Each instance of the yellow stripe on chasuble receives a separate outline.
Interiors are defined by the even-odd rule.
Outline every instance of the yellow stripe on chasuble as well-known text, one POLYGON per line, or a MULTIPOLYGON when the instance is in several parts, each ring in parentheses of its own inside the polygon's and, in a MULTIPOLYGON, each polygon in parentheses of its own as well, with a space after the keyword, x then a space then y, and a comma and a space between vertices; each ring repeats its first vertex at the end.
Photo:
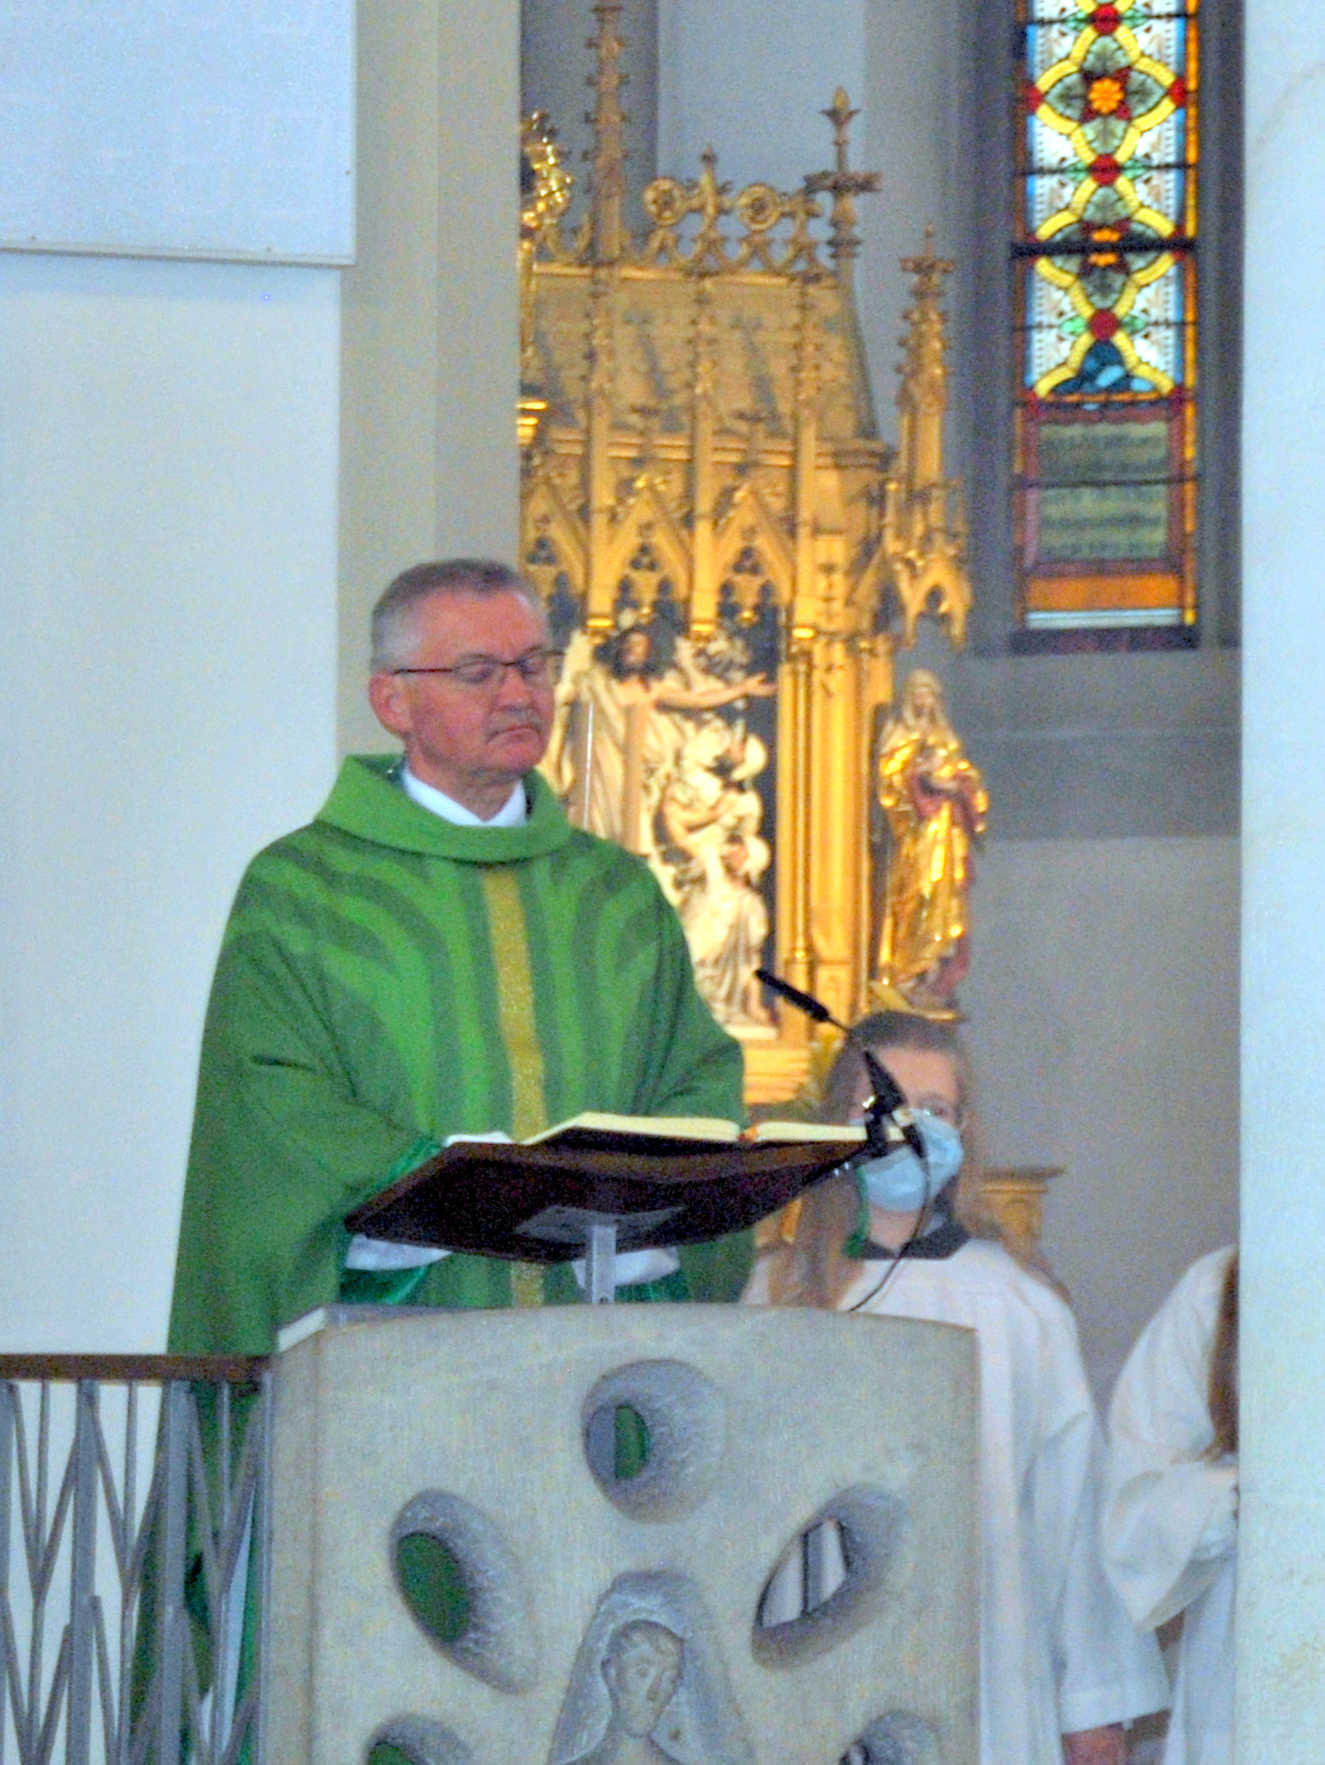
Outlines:
MULTIPOLYGON (((512 1081, 512 1135, 515 1140, 527 1139, 547 1126, 543 1057, 537 1033, 532 972, 526 926, 514 866, 499 865, 483 868, 482 877, 496 973, 498 1021, 512 1081)), ((543 1267, 536 1264, 510 1263, 512 1301, 517 1307, 543 1304, 543 1267)))

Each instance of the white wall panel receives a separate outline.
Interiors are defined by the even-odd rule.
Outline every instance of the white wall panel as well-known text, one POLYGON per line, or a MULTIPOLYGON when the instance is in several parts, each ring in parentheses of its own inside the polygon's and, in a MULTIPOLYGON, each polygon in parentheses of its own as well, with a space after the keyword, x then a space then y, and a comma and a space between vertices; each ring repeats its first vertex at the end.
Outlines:
POLYGON ((1244 1199, 1241 1514, 1238 1758, 1242 1765, 1315 1765, 1325 1713, 1325 1498, 1320 1471, 1325 1425, 1325 1289, 1320 1268, 1325 1226, 1325 1021, 1320 931, 1325 885, 1325 722, 1320 707, 1325 655, 1325 358, 1315 344, 1325 275, 1325 191, 1301 171, 1317 148, 1325 72, 1318 45, 1319 15, 1309 0, 1252 0, 1247 9, 1246 301, 1243 423, 1245 916, 1244 921, 1244 1199))
POLYGON ((5 761, 0 780, 0 1228, 6 1271, 0 1286, 0 1343, 7 1349, 133 1349, 163 1345, 201 1018, 224 917, 244 863, 253 850, 314 813, 334 770, 338 277, 330 271, 13 256, 0 259, 0 701, 5 761))
POLYGON ((0 247, 195 257, 252 257, 281 262, 345 263, 354 253, 354 0, 102 0, 93 4, 0 0, 0 247))

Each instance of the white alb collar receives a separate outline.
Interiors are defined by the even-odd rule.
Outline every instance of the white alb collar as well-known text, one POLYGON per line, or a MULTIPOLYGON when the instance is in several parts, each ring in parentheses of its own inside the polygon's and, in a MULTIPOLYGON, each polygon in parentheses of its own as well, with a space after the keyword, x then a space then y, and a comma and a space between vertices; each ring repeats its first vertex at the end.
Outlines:
POLYGON ((494 816, 485 820, 447 794, 417 778, 404 763, 400 776, 402 787, 413 801, 452 824, 467 827, 518 827, 528 822, 528 799, 522 782, 517 782, 505 804, 494 816))

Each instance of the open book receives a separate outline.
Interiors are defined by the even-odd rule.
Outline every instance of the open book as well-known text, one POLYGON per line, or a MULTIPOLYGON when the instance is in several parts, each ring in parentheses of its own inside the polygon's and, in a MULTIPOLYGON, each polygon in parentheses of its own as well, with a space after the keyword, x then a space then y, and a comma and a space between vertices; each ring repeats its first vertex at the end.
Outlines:
POLYGON ((556 1125, 529 1142, 494 1141, 489 1135, 457 1140, 353 1211, 344 1222, 352 1234, 378 1241, 552 1263, 581 1255, 592 1225, 612 1222, 620 1251, 704 1241, 754 1224, 855 1155, 865 1140, 864 1128, 795 1122, 765 1122, 743 1133, 736 1123, 715 1118, 648 1118, 589 1112, 556 1125))
POLYGON ((652 1155, 683 1152, 689 1147, 700 1149, 720 1144, 769 1145, 864 1142, 865 1128, 799 1121, 765 1121, 743 1130, 735 1121, 709 1117, 646 1117, 587 1111, 563 1121, 520 1143, 558 1150, 593 1150, 652 1155))

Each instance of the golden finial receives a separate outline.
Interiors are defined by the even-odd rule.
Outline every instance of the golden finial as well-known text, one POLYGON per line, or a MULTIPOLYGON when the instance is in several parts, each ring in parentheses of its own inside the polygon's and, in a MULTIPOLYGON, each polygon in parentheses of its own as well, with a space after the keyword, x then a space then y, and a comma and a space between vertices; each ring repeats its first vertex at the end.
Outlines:
POLYGON ((722 217, 731 212, 733 204, 730 198, 731 182, 718 182, 716 175, 717 156, 711 144, 701 154, 701 173, 695 187, 696 195, 694 210, 701 218, 695 245, 695 260, 700 266, 709 261, 721 266, 724 256, 720 225, 722 217))
POLYGON ((914 293, 918 302, 937 301, 941 292, 944 278, 955 268, 953 261, 938 258, 935 254, 936 235, 934 226, 930 224, 926 226, 924 251, 918 256, 901 258, 900 265, 903 271, 917 278, 914 293))
POLYGON ((845 89, 839 86, 835 92, 831 106, 819 113, 834 125, 834 143, 836 155, 836 168, 838 172, 847 172, 848 127, 850 123, 859 113, 859 109, 851 107, 845 89))
POLYGON ((941 302, 944 279, 954 265, 936 255, 934 228, 926 229, 924 252, 901 260, 901 267, 914 278, 897 398, 898 412, 897 482, 890 492, 885 517, 884 548, 892 561, 894 586, 903 611, 903 643, 911 644, 920 614, 934 608, 947 625, 954 644, 962 644, 972 591, 965 563, 965 525, 955 487, 943 475, 943 426, 947 397, 946 324, 941 302))
POLYGON ((532 446, 549 405, 537 380, 538 365, 535 332, 535 266, 540 250, 550 247, 555 251, 557 230, 571 203, 573 181, 563 164, 553 129, 546 114, 537 110, 523 120, 521 148, 521 206, 519 248, 520 338, 521 381, 516 433, 523 453, 532 446))
POLYGON ((836 265, 849 274, 851 261, 859 254, 860 238, 855 229, 856 219, 855 199, 857 195, 877 192, 880 187, 880 175, 875 172, 852 172, 848 164, 848 131, 850 122, 859 112, 851 107, 845 89, 838 87, 830 106, 820 113, 833 124, 835 167, 833 171, 810 174, 805 178, 805 190, 813 195, 824 191, 834 197, 830 225, 829 250, 836 265))
POLYGON ((596 70, 590 82, 595 94, 595 107, 584 119, 593 127, 594 139, 591 154, 591 262, 603 265, 617 263, 623 258, 626 238, 624 225, 625 161, 624 129, 627 118, 620 102, 620 91, 625 79, 621 64, 625 44, 619 30, 622 0, 599 0, 592 9, 598 24, 598 35, 587 45, 596 52, 596 70))

